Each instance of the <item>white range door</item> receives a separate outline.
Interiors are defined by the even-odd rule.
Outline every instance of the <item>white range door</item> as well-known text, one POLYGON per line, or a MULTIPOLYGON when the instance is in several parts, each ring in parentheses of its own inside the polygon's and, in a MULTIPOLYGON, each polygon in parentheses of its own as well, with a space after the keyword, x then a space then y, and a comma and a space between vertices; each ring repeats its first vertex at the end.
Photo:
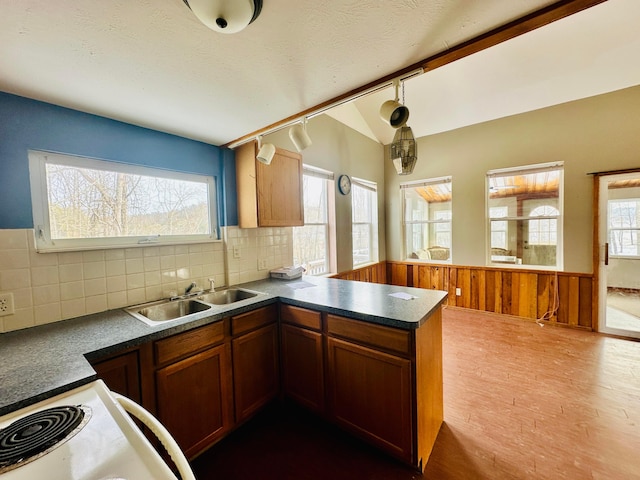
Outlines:
POLYGON ((0 417, 0 479, 5 480, 25 479, 34 480, 102 480, 111 479, 160 480, 177 478, 106 386, 99 380, 0 417))

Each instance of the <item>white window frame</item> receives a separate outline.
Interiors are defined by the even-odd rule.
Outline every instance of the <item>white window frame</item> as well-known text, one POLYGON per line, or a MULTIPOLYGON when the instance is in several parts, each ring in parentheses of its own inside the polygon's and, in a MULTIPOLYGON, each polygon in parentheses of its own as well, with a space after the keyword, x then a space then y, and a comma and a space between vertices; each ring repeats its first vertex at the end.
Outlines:
MULTIPOLYGON (((406 189, 432 185, 445 184, 450 184, 452 187, 452 176, 446 176, 407 182, 400 183, 402 230, 402 248, 403 258, 412 262, 421 262, 451 264, 453 255, 453 243, 452 230, 453 205, 452 201, 453 193, 451 199, 451 218, 443 220, 442 219, 416 220, 407 221, 406 216, 406 197, 404 191, 406 189), (407 250, 407 227, 410 225, 428 225, 432 224, 437 225, 447 223, 451 234, 451 244, 446 248, 449 248, 449 258, 445 260, 430 259, 424 260, 407 257, 411 254, 407 250)), ((443 245, 436 245, 442 247, 447 247, 443 245)))
POLYGON ((203 243, 220 241, 217 210, 215 178, 210 176, 177 172, 158 168, 127 164, 123 163, 42 151, 29 150, 28 154, 33 215, 35 234, 35 244, 37 252, 55 252, 140 247, 152 245, 162 245, 203 243), (84 168, 114 172, 202 183, 206 183, 208 190, 209 215, 211 232, 207 234, 115 237, 72 239, 51 239, 46 167, 47 163, 61 164, 79 168, 84 168))
POLYGON ((563 204, 564 194, 564 162, 551 162, 546 163, 492 170, 487 172, 485 181, 486 185, 486 193, 485 197, 486 207, 486 236, 487 246, 486 251, 487 265, 494 266, 509 263, 509 268, 517 268, 545 270, 563 270, 563 222, 564 208, 563 204), (521 216, 511 215, 504 217, 491 217, 490 212, 492 208, 490 204, 490 179, 495 178, 542 173, 549 171, 559 171, 559 186, 557 208, 560 214, 552 216, 535 216, 525 215, 521 216), (522 259, 512 256, 513 262, 493 261, 491 253, 491 221, 524 221, 528 222, 545 219, 555 219, 557 223, 556 261, 556 265, 538 265, 522 263, 522 259))
POLYGON ((617 203, 635 203, 636 213, 637 217, 640 213, 640 198, 621 198, 609 199, 607 202, 608 214, 607 237, 609 244, 609 258, 625 258, 636 259, 640 257, 640 225, 636 217, 636 226, 622 226, 616 227, 612 226, 614 216, 612 213, 612 204, 617 203), (613 249, 612 245, 614 245, 613 236, 616 232, 623 234, 627 233, 632 234, 635 232, 636 238, 636 253, 613 253, 613 249))
POLYGON ((377 183, 358 178, 352 176, 352 188, 351 192, 352 198, 352 239, 354 232, 354 226, 359 225, 364 225, 368 227, 369 233, 369 257, 366 261, 356 262, 355 247, 352 251, 352 261, 353 267, 374 263, 378 262, 378 237, 377 233, 378 227, 378 212, 377 205, 378 201, 377 192, 377 183), (354 222, 355 214, 353 210, 355 206, 353 202, 354 189, 358 188, 372 193, 369 199, 371 203, 369 211, 371 216, 367 222, 354 222))
MULTIPOLYGON (((335 244, 334 197, 334 186, 335 178, 334 173, 323 169, 304 164, 303 167, 303 176, 307 176, 319 178, 326 181, 325 188, 326 197, 325 202, 327 210, 326 215, 326 222, 309 222, 306 216, 304 226, 325 226, 325 243, 326 247, 325 256, 325 262, 326 270, 320 271, 316 271, 313 266, 306 265, 307 270, 305 274, 321 276, 330 274, 336 270, 335 251, 335 244)), ((303 227, 293 227, 294 231, 297 228, 303 227)), ((304 191, 303 193, 303 201, 304 199, 304 191)))

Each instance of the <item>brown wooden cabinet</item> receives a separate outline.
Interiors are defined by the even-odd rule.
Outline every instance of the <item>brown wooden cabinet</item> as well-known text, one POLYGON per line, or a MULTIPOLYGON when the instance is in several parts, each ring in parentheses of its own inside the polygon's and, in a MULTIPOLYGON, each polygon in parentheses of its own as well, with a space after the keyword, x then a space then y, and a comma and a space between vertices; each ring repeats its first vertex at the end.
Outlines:
POLYGON ((321 313, 288 305, 281 305, 281 345, 282 383, 283 393, 295 401, 318 413, 323 413, 325 409, 323 338, 321 332, 321 313))
POLYGON ((390 453, 422 470, 427 462, 443 420, 442 351, 441 311, 438 307, 420 327, 414 330, 405 330, 353 320, 330 314, 326 315, 325 331, 327 335, 326 382, 328 404, 327 409, 328 417, 340 425, 390 453))
POLYGON ((98 378, 102 379, 110 390, 121 394, 139 403, 141 402, 138 352, 136 350, 98 361, 92 364, 97 374, 98 378))
POLYGON ((295 226, 304 226, 304 212, 302 190, 302 180, 303 176, 302 155, 278 148, 270 165, 265 165, 256 160, 257 148, 256 142, 251 142, 236 148, 236 181, 238 205, 238 220, 240 228, 295 226))
POLYGON ((229 345, 224 342, 224 322, 218 322, 154 342, 156 363, 163 366, 155 371, 157 416, 173 436, 187 457, 191 457, 203 450, 225 435, 232 427, 232 387, 229 345))
POLYGON ((327 341, 327 363, 328 367, 327 384, 329 403, 329 415, 336 422, 407 462, 411 462, 412 444, 412 415, 411 360, 405 359, 352 343, 329 337, 327 341))
POLYGON ((235 414, 236 422, 240 423, 248 419, 267 403, 278 396, 279 388, 279 355, 277 315, 277 305, 271 305, 241 315, 232 317, 231 322, 233 335, 232 348, 235 414))

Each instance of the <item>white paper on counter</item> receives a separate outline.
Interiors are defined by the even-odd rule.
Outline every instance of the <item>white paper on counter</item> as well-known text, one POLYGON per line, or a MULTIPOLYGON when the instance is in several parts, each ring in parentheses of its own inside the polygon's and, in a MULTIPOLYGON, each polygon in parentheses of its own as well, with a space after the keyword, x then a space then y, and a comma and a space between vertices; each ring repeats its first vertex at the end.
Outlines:
POLYGON ((403 292, 395 292, 397 293, 392 293, 388 295, 394 297, 399 298, 405 300, 411 300, 417 298, 417 297, 407 293, 403 292))

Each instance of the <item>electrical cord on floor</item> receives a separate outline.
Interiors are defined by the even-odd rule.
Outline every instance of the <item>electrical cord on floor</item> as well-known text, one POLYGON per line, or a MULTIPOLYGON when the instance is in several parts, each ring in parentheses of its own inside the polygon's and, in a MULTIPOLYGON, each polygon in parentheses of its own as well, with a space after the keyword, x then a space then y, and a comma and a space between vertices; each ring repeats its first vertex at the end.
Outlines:
POLYGON ((540 317, 535 321, 540 327, 544 327, 546 321, 550 320, 557 312, 559 305, 559 294, 558 277, 558 273, 556 269, 554 279, 554 298, 552 307, 540 317))

